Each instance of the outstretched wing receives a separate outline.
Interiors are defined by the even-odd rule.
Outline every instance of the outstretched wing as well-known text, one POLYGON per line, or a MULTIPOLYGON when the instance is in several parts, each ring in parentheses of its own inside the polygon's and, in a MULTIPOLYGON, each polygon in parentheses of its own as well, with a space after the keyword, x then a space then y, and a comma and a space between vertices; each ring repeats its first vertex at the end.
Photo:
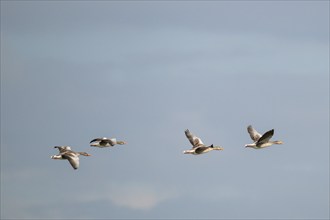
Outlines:
POLYGON ((186 136, 190 142, 192 144, 193 148, 204 146, 204 145, 201 139, 193 134, 187 129, 185 131, 186 136))
POLYGON ((257 141, 261 138, 261 134, 259 134, 250 124, 247 128, 247 130, 252 140, 256 142, 257 141))
POLYGON ((67 146, 56 146, 53 148, 58 148, 59 152, 62 153, 67 152, 65 151, 71 150, 71 147, 67 146))
POLYGON ((70 157, 68 160, 73 168, 76 169, 78 169, 79 165, 79 157, 70 157))
POLYGON ((79 165, 79 156, 75 154, 72 152, 68 152, 64 154, 63 153, 62 158, 63 158, 68 160, 71 165, 74 169, 78 169, 79 165))
POLYGON ((262 135, 258 141, 258 144, 261 144, 269 142, 269 141, 273 135, 274 133, 274 129, 267 131, 266 133, 262 135))
POLYGON ((90 143, 97 141, 102 141, 104 139, 102 138, 96 138, 92 140, 91 139, 90 143))

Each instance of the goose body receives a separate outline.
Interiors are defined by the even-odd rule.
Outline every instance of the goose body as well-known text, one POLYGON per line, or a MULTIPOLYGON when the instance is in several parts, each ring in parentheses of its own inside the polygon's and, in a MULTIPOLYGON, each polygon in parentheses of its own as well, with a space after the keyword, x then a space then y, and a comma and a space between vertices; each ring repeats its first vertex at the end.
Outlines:
POLYGON ((246 144, 245 147, 251 147, 249 148, 259 149, 268 147, 274 144, 283 144, 283 142, 281 141, 270 141, 270 140, 274 134, 274 129, 272 129, 266 132, 262 135, 255 130, 250 124, 247 128, 247 130, 251 138, 254 142, 255 143, 250 144, 246 144))
POLYGON ((51 156, 51 159, 68 160, 71 165, 74 169, 78 169, 79 165, 79 157, 80 155, 87 156, 91 156, 91 155, 85 152, 75 152, 71 150, 71 147, 67 146, 56 146, 53 148, 58 148, 60 154, 51 156))
POLYGON ((188 154, 199 155, 214 150, 223 150, 223 148, 219 146, 213 146, 213 144, 209 146, 204 145, 204 144, 201 139, 192 133, 187 129, 185 131, 186 138, 187 137, 193 147, 191 148, 193 149, 183 151, 184 154, 188 154))
POLYGON ((119 145, 123 145, 127 143, 124 141, 117 141, 116 138, 108 138, 104 137, 102 138, 96 138, 91 141, 90 142, 90 146, 94 147, 98 147, 102 148, 107 147, 112 147, 117 144, 119 145))

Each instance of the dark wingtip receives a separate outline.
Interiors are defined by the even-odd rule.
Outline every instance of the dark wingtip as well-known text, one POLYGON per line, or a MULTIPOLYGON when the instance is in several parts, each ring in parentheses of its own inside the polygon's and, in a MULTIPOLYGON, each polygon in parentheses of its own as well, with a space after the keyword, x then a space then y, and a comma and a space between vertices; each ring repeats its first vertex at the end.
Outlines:
POLYGON ((91 140, 90 143, 94 142, 98 140, 96 137, 95 139, 91 140))
POLYGON ((274 129, 272 129, 268 131, 264 134, 266 134, 267 133, 271 135, 275 134, 274 133, 274 129))

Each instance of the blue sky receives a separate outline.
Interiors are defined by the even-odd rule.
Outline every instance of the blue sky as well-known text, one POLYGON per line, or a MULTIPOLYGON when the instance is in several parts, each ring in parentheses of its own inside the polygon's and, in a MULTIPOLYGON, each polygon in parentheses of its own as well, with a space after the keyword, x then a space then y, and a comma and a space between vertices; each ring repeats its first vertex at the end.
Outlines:
POLYGON ((210 218, 223 219, 272 218, 329 219, 329 1, 160 1, 69 1, 1 1, 1 219, 102 218, 210 218), (245 149, 244 145, 252 142, 245 128, 251 123, 260 133, 275 128, 274 140, 283 140, 284 144, 261 150, 245 149), (181 152, 191 147, 184 134, 187 127, 207 144, 221 145, 225 149, 198 156, 185 155, 181 152), (58 153, 54 145, 70 145, 75 151, 87 151, 92 157, 82 157, 80 168, 74 171, 67 161, 50 160, 50 156, 58 153), (104 136, 127 141, 127 145, 101 149, 89 147, 89 140, 104 136))

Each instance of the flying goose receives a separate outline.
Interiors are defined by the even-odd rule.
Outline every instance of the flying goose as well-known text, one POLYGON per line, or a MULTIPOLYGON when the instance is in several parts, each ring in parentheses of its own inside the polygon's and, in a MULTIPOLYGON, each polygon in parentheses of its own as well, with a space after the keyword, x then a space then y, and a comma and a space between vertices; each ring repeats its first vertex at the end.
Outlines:
POLYGON ((113 146, 117 144, 121 145, 128 144, 124 141, 117 141, 116 138, 108 138, 105 137, 101 138, 96 138, 91 141, 90 142, 90 146, 95 147, 100 147, 100 148, 113 146))
POLYGON ((245 147, 251 147, 249 148, 259 149, 263 148, 268 147, 274 144, 283 144, 283 142, 281 141, 270 141, 270 140, 274 133, 274 129, 272 129, 266 132, 262 135, 255 130, 250 124, 247 128, 247 130, 251 138, 254 142, 255 143, 250 144, 246 144, 245 147))
POLYGON ((219 146, 213 146, 213 144, 209 146, 204 145, 201 139, 193 134, 187 129, 185 131, 186 136, 192 145, 193 146, 191 150, 186 150, 182 152, 185 154, 190 154, 197 155, 201 154, 206 153, 213 150, 223 150, 223 148, 219 146))
POLYGON ((75 152, 71 150, 71 147, 67 146, 56 146, 53 148, 58 148, 60 154, 51 156, 51 159, 56 159, 65 160, 65 159, 69 161, 71 165, 74 169, 78 169, 79 165, 79 157, 80 155, 87 156, 91 156, 91 155, 85 152, 75 152))

